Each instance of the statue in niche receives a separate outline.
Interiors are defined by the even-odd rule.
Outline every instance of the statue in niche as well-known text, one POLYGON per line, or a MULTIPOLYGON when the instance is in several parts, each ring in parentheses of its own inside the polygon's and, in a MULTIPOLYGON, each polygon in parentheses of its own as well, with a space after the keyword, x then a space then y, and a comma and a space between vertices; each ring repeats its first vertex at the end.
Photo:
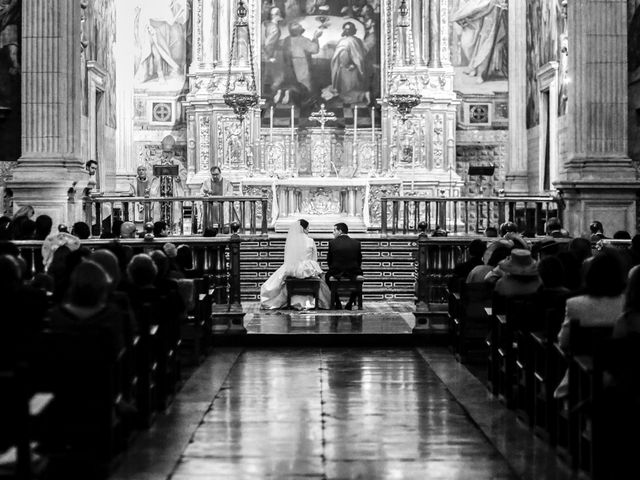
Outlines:
POLYGON ((188 10, 186 0, 139 0, 139 5, 136 9, 135 38, 139 49, 136 53, 135 76, 137 82, 143 83, 155 80, 163 84, 168 78, 176 78, 182 81, 185 73, 187 48, 186 43, 186 26, 188 18, 188 10))

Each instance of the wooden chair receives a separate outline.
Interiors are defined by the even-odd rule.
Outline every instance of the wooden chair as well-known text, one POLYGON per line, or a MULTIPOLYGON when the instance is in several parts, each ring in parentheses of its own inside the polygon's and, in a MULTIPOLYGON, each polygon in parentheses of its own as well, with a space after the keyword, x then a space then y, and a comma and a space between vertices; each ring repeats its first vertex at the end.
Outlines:
POLYGON ((364 276, 359 275, 352 279, 343 277, 338 279, 331 277, 329 279, 329 284, 331 292, 331 299, 330 303, 332 308, 338 304, 340 295, 349 295, 355 293, 358 310, 362 310, 362 289, 364 281, 364 276))
POLYGON ((317 277, 300 278, 288 276, 285 281, 287 292, 287 306, 291 309, 291 298, 295 295, 312 295, 314 298, 316 311, 319 307, 319 292, 321 279, 317 277))

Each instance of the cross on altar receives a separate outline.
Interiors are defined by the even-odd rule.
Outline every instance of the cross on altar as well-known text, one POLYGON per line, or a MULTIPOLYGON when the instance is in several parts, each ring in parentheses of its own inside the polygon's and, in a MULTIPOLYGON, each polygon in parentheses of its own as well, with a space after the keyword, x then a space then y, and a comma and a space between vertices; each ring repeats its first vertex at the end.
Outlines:
POLYGON ((336 117, 335 113, 326 111, 324 102, 321 106, 320 110, 316 112, 312 112, 309 118, 310 121, 315 121, 320 123, 322 132, 324 135, 325 124, 330 121, 336 121, 336 117))

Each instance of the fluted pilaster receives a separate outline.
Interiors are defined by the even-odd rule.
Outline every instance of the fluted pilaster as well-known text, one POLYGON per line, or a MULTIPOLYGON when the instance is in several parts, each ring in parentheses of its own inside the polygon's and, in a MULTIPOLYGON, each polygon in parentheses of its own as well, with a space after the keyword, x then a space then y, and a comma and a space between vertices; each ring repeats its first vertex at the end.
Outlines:
POLYGON ((605 2, 593 0, 576 0, 568 3, 569 53, 569 75, 572 81, 569 96, 569 113, 572 117, 572 136, 573 143, 570 161, 577 160, 627 157, 627 13, 626 0, 612 0, 605 2))
POLYGON ((22 107, 23 114, 22 157, 20 163, 33 159, 40 161, 58 162, 62 159, 80 161, 80 46, 79 42, 80 12, 79 2, 72 0, 60 0, 53 2, 46 0, 30 0, 23 3, 23 18, 28 20, 23 24, 22 107))
POLYGON ((510 193, 523 193, 527 191, 527 179, 526 175, 527 163, 526 110, 526 60, 527 56, 526 43, 526 0, 510 0, 509 5, 509 90, 509 153, 507 163, 507 183, 506 190, 510 193))

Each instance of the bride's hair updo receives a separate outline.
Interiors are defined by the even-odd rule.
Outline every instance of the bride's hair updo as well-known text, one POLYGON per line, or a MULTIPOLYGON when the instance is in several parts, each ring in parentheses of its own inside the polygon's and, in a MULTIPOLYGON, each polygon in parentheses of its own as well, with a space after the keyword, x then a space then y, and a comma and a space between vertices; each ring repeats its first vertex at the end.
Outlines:
POLYGON ((309 222, 307 220, 303 219, 299 219, 299 222, 303 229, 307 229, 309 226, 309 222))

